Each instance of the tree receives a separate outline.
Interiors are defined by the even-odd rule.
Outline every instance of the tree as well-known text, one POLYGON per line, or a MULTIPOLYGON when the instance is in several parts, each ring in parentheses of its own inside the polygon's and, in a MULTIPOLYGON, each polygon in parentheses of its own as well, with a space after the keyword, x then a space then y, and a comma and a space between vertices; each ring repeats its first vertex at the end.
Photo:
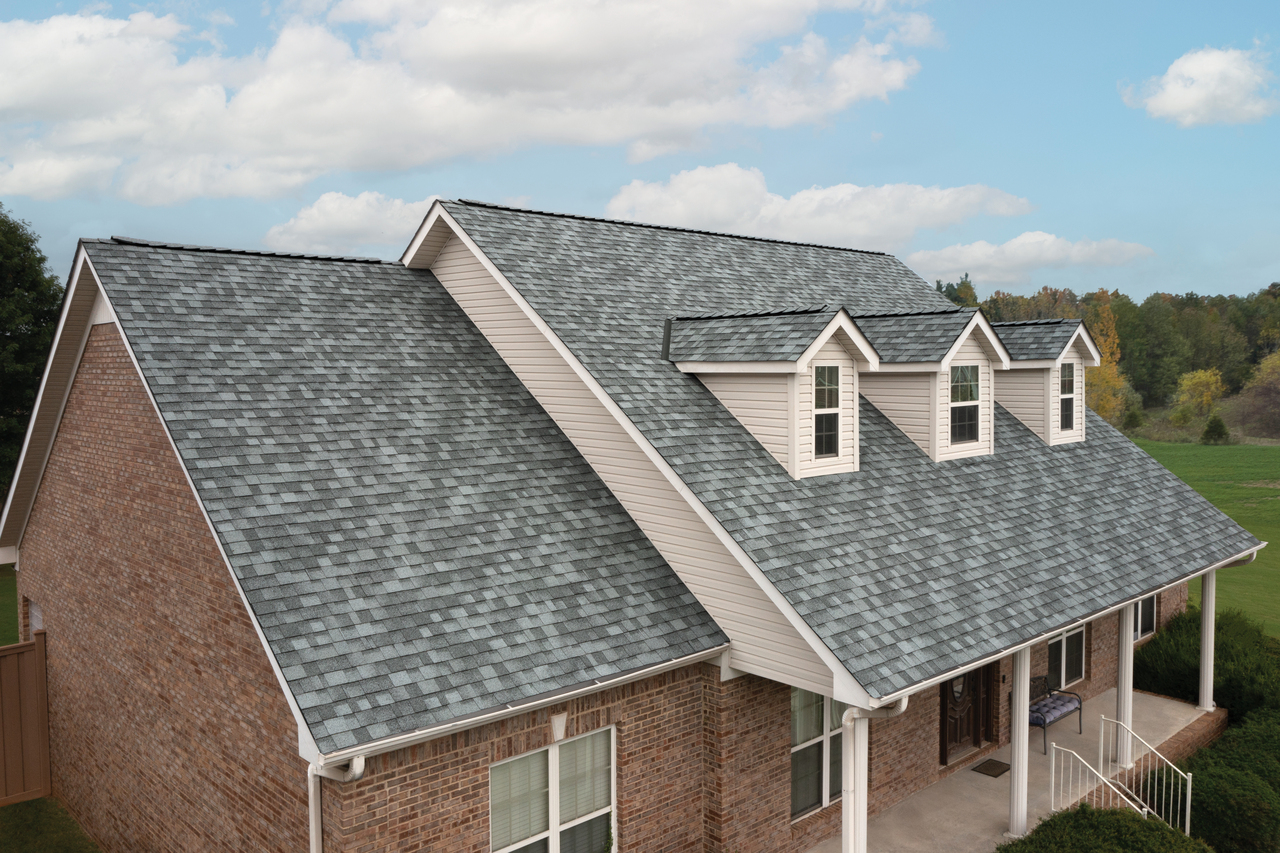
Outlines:
POLYGON ((1120 351, 1115 319, 1110 307, 1111 295, 1103 289, 1090 296, 1085 304, 1085 323, 1100 352, 1101 366, 1086 368, 1086 401, 1089 408, 1114 425, 1120 425, 1123 421, 1132 391, 1119 369, 1120 351))
POLYGON ((48 354, 60 309, 62 290, 57 278, 48 271, 46 258, 37 245, 38 238, 27 223, 14 218, 0 204, 0 495, 6 495, 16 465, 48 354))
POLYGON ((1216 402, 1225 395, 1226 389, 1220 372, 1215 369, 1193 371, 1183 374, 1178 381, 1177 404, 1191 414, 1203 416, 1211 412, 1216 402))
POLYGON ((1250 423, 1254 429, 1259 430, 1271 437, 1280 437, 1280 352, 1275 352, 1262 360, 1253 376, 1245 388, 1243 393, 1250 423))
POLYGON ((1228 442, 1230 437, 1229 431, 1221 417, 1215 413, 1208 420, 1201 437, 1201 444, 1219 444, 1228 442))
POLYGON ((979 303, 977 298, 976 291, 966 271, 959 283, 948 283, 944 285, 941 280, 936 280, 936 290, 941 293, 954 303, 962 307, 978 307, 979 303))

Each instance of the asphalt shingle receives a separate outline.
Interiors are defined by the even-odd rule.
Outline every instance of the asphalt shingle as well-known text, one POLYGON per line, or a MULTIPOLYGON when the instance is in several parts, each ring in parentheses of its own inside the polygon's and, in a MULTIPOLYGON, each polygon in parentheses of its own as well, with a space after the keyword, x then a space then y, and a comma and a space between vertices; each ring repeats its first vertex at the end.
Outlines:
POLYGON ((678 318, 672 320, 669 359, 674 362, 790 362, 798 359, 838 312, 824 308, 793 312, 732 317, 678 318))
POLYGON ((1006 322, 991 324, 1014 360, 1034 360, 1055 359, 1061 355, 1082 322, 1077 319, 1051 319, 1049 320, 1006 322))
POLYGON ((949 311, 920 314, 867 317, 853 317, 854 322, 875 348, 882 363, 940 362, 967 326, 977 309, 969 308, 958 308, 949 311))

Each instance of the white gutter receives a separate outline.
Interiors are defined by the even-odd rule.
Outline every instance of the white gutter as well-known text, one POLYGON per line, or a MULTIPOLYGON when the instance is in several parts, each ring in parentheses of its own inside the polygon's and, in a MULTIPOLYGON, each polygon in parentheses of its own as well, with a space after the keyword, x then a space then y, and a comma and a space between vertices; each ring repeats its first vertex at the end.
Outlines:
POLYGON ((343 782, 357 781, 363 776, 365 769, 365 757, 358 756, 350 762, 347 770, 343 771, 333 767, 322 768, 313 763, 308 765, 308 798, 310 853, 323 853, 323 833, 321 799, 321 777, 328 778, 343 782))
POLYGON ((880 708, 908 695, 938 684, 964 673, 1004 658, 1020 650, 1031 646, 1047 637, 1077 628, 1097 619, 1118 611, 1140 600, 1165 591, 1216 569, 1247 565, 1256 558, 1258 551, 1267 546, 1268 542, 1263 542, 1257 546, 1214 564, 1192 572, 1154 590, 1149 590, 1114 605, 1092 613, 1073 622, 1039 634, 1030 639, 987 656, 967 663, 879 698, 872 698, 871 705, 875 708, 880 708))

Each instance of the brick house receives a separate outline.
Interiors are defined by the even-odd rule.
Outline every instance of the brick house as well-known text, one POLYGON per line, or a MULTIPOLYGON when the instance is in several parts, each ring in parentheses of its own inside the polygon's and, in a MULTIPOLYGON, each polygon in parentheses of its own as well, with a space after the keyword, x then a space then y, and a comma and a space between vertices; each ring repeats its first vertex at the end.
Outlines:
MULTIPOLYGON (((54 792, 106 849, 380 851, 804 851, 839 836, 844 850, 865 850, 867 818, 1012 742, 1009 830, 1026 831, 1026 731, 1030 677, 1092 697, 1116 688, 1119 718, 1132 712, 1132 647, 1185 605, 1187 581, 1248 560, 1263 546, 1084 407, 1084 374, 1098 352, 1080 322, 997 324, 951 304, 889 255, 516 210, 471 202, 436 202, 399 263, 174 246, 117 238, 79 244, 55 344, 0 526, 0 561, 16 560, 23 635, 46 629, 54 792)), ((1211 643, 1202 675, 1212 685, 1211 643)))

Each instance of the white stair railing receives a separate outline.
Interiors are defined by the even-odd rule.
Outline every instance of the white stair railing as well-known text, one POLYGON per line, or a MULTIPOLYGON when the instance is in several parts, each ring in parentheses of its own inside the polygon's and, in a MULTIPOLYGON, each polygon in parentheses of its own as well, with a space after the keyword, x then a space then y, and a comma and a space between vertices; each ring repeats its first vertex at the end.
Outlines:
POLYGON ((1145 805, 1148 811, 1175 828, 1181 829, 1189 836, 1191 813, 1192 775, 1182 771, 1123 723, 1102 715, 1099 743, 1098 771, 1124 789, 1131 798, 1145 805))
POLYGON ((1068 808, 1080 803, 1085 803, 1095 808, 1130 808, 1145 818, 1150 810, 1145 804, 1101 774, 1074 751, 1050 743, 1050 809, 1055 812, 1068 808))

